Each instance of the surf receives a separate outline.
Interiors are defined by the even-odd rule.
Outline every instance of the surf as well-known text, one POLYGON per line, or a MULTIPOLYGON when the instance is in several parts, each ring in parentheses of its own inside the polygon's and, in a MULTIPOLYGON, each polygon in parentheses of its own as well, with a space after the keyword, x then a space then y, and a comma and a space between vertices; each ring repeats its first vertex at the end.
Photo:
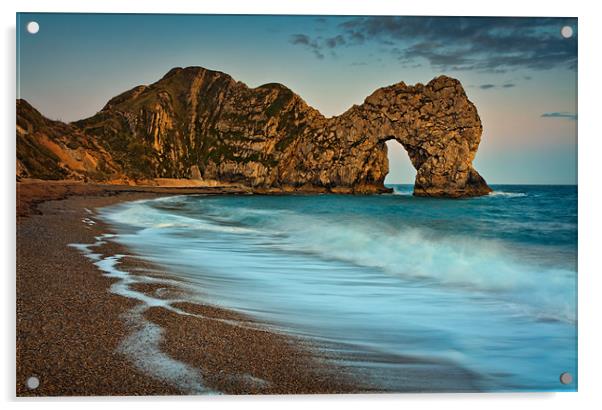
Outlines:
POLYGON ((432 365, 441 369, 442 386, 459 392, 464 385, 443 376, 447 373, 476 374, 480 389, 557 389, 556 379, 550 377, 550 367, 561 372, 576 367, 574 350, 559 347, 559 342, 575 347, 576 317, 576 268, 571 258, 576 252, 576 224, 566 206, 542 212, 537 201, 549 194, 533 191, 526 196, 481 198, 459 201, 431 200, 402 195, 365 197, 335 196, 244 197, 173 197, 133 202, 105 209, 101 216, 118 230, 116 240, 148 260, 169 268, 171 274, 195 285, 205 301, 248 314, 289 333, 337 346, 339 357, 351 367, 371 375, 375 382, 395 390, 402 381, 390 371, 410 371, 403 358, 412 357, 420 363, 412 371, 432 374, 432 365), (511 366, 523 367, 528 362, 530 371, 521 373, 511 366), (381 356, 388 357, 387 367, 379 363, 381 356), (496 222, 487 227, 483 222, 489 218, 496 222), (535 232, 524 232, 527 226, 535 232))

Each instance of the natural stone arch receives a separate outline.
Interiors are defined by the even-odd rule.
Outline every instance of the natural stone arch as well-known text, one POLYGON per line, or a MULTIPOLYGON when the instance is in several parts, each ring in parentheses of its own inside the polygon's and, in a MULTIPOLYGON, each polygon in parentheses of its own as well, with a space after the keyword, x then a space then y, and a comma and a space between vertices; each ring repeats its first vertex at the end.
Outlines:
POLYGON ((482 195, 491 191, 484 180, 472 166, 481 139, 482 127, 476 108, 468 99, 459 81, 441 75, 425 86, 419 84, 413 87, 404 87, 403 83, 378 90, 367 98, 363 106, 377 125, 370 130, 378 141, 396 140, 403 146, 417 172, 414 187, 414 194, 422 196, 447 196, 452 197, 482 195), (375 114, 379 108, 382 115, 375 114))
MULTIPOLYGON (((299 140, 295 152, 300 161, 283 162, 284 167, 296 166, 295 170, 303 169, 313 185, 326 187, 336 191, 368 192, 385 191, 384 179, 389 170, 385 142, 394 139, 404 147, 417 172, 413 193, 418 196, 459 197, 484 195, 491 191, 485 181, 472 166, 480 141, 482 127, 476 108, 468 99, 459 81, 442 75, 425 85, 407 86, 402 83, 379 89, 369 96, 362 105, 354 106, 340 116, 316 122, 299 140), (311 152, 318 153, 313 156, 307 154, 311 152)), ((288 182, 285 174, 284 183, 288 182)), ((298 175, 297 171, 290 175, 298 175)))

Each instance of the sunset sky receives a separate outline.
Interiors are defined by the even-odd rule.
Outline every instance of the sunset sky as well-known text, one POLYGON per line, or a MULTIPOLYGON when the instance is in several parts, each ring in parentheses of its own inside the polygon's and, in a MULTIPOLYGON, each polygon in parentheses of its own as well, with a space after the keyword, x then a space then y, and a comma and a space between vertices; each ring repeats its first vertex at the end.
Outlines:
MULTIPOLYGON (((327 116, 338 115, 354 104, 359 104, 377 88, 402 81, 408 84, 425 83, 441 73, 458 78, 478 110, 485 130, 474 166, 489 183, 575 184, 577 180, 577 20, 573 18, 464 18, 426 17, 129 15, 89 14, 42 14, 24 13, 17 16, 18 87, 17 98, 24 98, 49 118, 71 121, 94 115, 112 97, 137 85, 155 82, 173 67, 200 66, 225 72, 253 87, 270 82, 282 82, 327 116), (37 34, 29 34, 25 28, 28 21, 37 21, 41 27, 37 34), (561 37, 561 27, 569 25, 574 35, 569 39, 561 37)), ((395 142, 389 142, 391 163, 387 182, 413 183, 415 173, 402 147, 395 142)))

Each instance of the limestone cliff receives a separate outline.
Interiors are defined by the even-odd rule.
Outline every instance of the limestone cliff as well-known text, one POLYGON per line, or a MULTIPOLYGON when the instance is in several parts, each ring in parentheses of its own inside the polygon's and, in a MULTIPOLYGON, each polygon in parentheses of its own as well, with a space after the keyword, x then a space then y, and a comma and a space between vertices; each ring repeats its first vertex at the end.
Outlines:
MULTIPOLYGON (((491 190, 472 165, 480 140, 482 129, 477 112, 458 81, 444 76, 436 78, 426 85, 407 86, 402 83, 379 89, 369 96, 362 105, 352 107, 340 116, 326 118, 283 85, 271 84, 250 88, 226 74, 197 67, 171 69, 160 81, 148 86, 139 86, 112 99, 93 117, 65 126, 64 135, 85 136, 90 147, 97 145, 101 157, 108 153, 110 160, 104 160, 111 172, 133 179, 158 178, 198 178, 241 183, 263 192, 289 192, 293 191, 359 193, 385 192, 384 181, 388 168, 386 140, 395 139, 405 148, 417 172, 414 194, 424 196, 462 197, 487 194, 491 190)), ((28 173, 30 168, 18 150, 18 159, 28 173)))
POLYGON ((72 179, 98 181, 103 181, 121 175, 123 170, 112 160, 111 155, 105 150, 101 142, 91 138, 74 126, 45 118, 34 108, 24 100, 17 100, 16 147, 17 154, 16 169, 17 178, 24 177, 54 180, 72 179))

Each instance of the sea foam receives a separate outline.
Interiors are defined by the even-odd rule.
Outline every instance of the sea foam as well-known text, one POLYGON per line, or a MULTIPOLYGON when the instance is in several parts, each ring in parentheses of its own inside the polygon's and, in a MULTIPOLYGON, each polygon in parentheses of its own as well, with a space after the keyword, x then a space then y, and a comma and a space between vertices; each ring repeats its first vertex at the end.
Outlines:
POLYGON ((117 265, 124 255, 115 255, 105 256, 100 253, 96 253, 91 250, 104 244, 108 239, 115 236, 111 234, 97 236, 95 243, 89 244, 69 244, 81 252, 97 266, 104 275, 118 280, 112 284, 110 289, 112 293, 141 302, 125 314, 126 323, 132 331, 120 344, 118 350, 128 356, 139 369, 153 377, 176 387, 187 393, 196 394, 216 393, 204 386, 202 376, 198 370, 169 356, 160 349, 163 331, 161 327, 145 319, 144 312, 150 307, 160 307, 168 309, 180 314, 187 314, 171 306, 175 301, 171 301, 152 297, 144 293, 133 290, 131 286, 136 283, 160 283, 173 285, 174 281, 148 277, 136 277, 125 271, 119 269, 117 265))
POLYGON ((324 196, 306 197, 229 197, 215 198, 175 197, 124 204, 105 209, 101 216, 120 232, 115 239, 150 261, 167 267, 173 276, 189 281, 207 301, 257 317, 283 331, 346 347, 337 354, 353 367, 358 366, 378 383, 397 389, 399 382, 383 374, 425 370, 416 377, 429 377, 444 390, 459 387, 444 377, 457 364, 479 374, 483 389, 511 389, 557 388, 557 377, 550 373, 575 369, 576 271, 570 260, 563 262, 556 254, 571 255, 572 210, 567 206, 541 212, 539 202, 525 208, 522 201, 538 201, 546 195, 535 194, 522 197, 489 197, 458 201, 432 200, 400 195, 369 197, 324 196), (419 363, 424 356, 445 366, 437 383, 431 367, 403 365, 406 356, 419 363), (386 365, 377 357, 391 357, 386 365))

